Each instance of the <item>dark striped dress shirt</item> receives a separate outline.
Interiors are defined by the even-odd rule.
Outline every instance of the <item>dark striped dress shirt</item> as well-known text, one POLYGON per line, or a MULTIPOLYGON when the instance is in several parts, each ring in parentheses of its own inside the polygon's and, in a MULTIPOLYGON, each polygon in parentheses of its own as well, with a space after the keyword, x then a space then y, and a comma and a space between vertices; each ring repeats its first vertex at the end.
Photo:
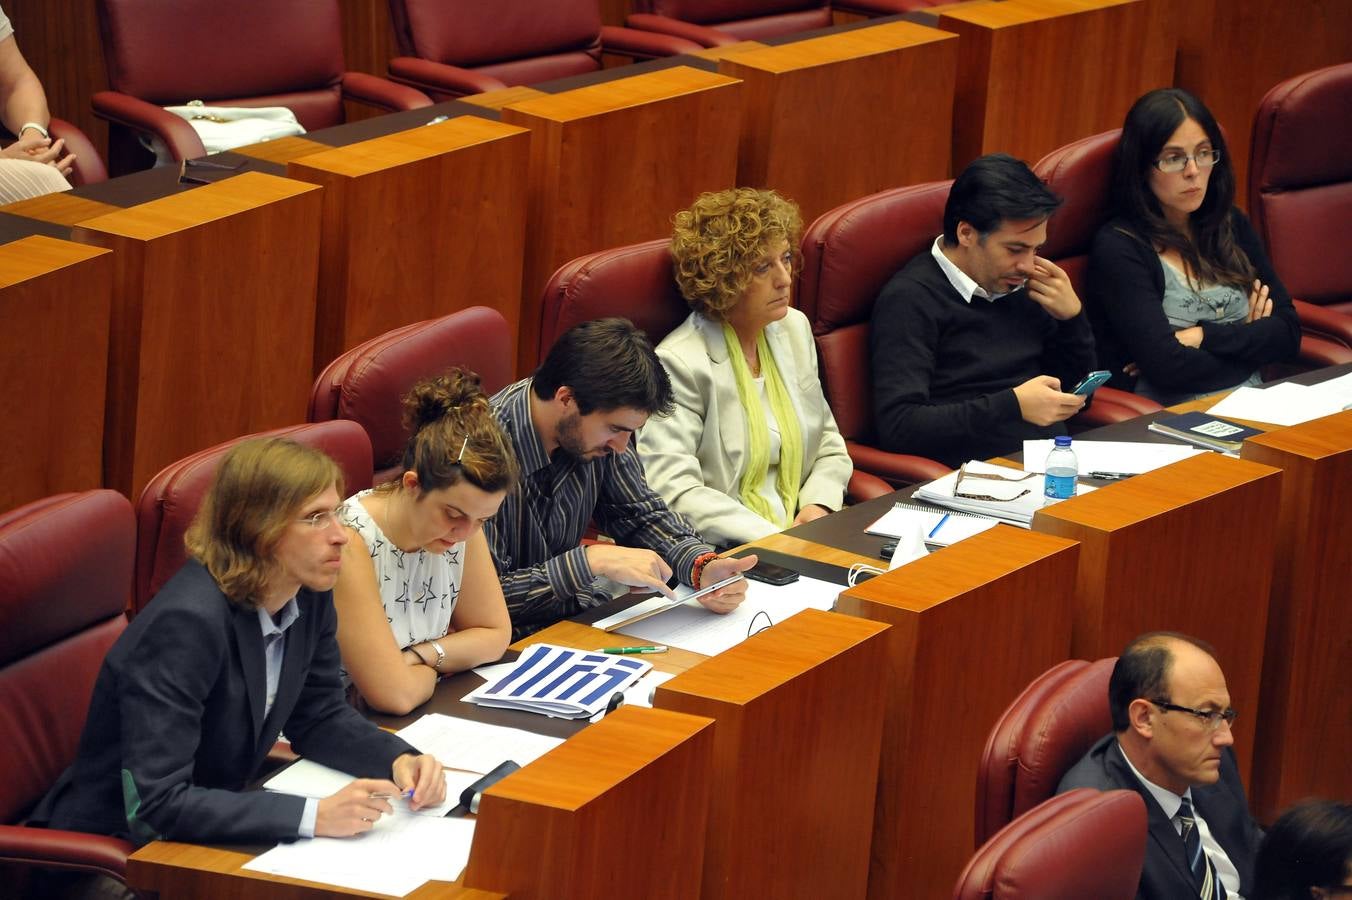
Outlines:
POLYGON ((623 453, 580 461, 561 451, 547 457, 529 413, 530 378, 506 387, 491 399, 492 406, 512 441, 520 463, 522 479, 484 529, 511 615, 514 640, 611 598, 598 584, 580 542, 590 520, 620 545, 653 550, 666 561, 683 584, 691 585, 694 562, 700 555, 713 551, 647 484, 632 440, 623 453))

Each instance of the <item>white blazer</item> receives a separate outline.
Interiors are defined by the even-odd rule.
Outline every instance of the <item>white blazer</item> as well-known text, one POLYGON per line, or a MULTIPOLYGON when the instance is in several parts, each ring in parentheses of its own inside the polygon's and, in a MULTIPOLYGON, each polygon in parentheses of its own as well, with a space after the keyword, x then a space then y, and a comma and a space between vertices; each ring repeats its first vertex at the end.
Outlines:
MULTIPOLYGON (((736 545, 780 531, 780 527, 751 511, 738 500, 740 478, 747 460, 747 425, 720 324, 694 312, 662 341, 656 350, 671 379, 676 407, 671 415, 650 418, 636 441, 649 484, 677 512, 684 516, 706 540, 719 545, 736 545)), ((798 415, 804 454, 798 508, 817 504, 834 511, 840 507, 853 467, 819 382, 816 350, 808 321, 800 311, 790 308, 785 318, 766 327, 765 336, 798 415)))

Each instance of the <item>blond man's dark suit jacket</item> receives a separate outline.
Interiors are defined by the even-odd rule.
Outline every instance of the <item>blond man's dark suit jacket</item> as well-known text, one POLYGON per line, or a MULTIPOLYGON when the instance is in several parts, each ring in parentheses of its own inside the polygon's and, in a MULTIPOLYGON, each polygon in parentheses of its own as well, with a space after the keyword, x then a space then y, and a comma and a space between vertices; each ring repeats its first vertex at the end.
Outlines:
MULTIPOLYGON (((1137 900, 1185 900, 1195 895, 1181 837, 1160 806, 1131 771, 1114 734, 1110 734, 1100 740, 1060 781, 1057 794, 1083 787, 1105 790, 1130 789, 1142 796, 1148 812, 1148 831, 1145 857, 1137 900)), ((1191 788, 1195 807, 1240 874, 1241 893, 1248 896, 1253 889, 1253 866, 1262 833, 1249 814, 1246 796, 1232 751, 1228 747, 1223 750, 1218 783, 1191 788)))
POLYGON ((282 730, 298 754, 357 776, 389 778, 395 757, 415 750, 403 740, 372 725, 347 703, 338 672, 339 654, 331 593, 301 589, 296 598, 300 615, 287 631, 283 662, 273 708, 264 719, 266 683, 264 651, 257 611, 232 605, 203 566, 191 559, 134 619, 109 652, 100 671, 76 759, 33 813, 32 822, 57 828, 111 835, 142 843, 161 837, 186 842, 272 841, 297 837, 304 799, 261 791, 246 791, 282 730))

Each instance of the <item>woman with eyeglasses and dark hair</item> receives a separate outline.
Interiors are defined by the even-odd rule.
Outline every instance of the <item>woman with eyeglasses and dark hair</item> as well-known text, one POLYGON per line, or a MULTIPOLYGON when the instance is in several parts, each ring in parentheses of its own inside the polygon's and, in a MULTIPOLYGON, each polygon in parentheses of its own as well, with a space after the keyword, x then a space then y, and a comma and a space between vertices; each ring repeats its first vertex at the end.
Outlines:
POLYGON ((1255 888, 1249 900, 1322 900, 1334 897, 1352 897, 1352 803, 1325 800, 1312 800, 1297 805, 1283 813, 1267 834, 1258 854, 1255 869, 1255 888))
POLYGON ((1097 233, 1090 258, 1088 302, 1102 366, 1114 372, 1113 386, 1140 393, 1166 405, 1239 386, 1260 384, 1259 367, 1293 358, 1299 349, 1300 329, 1295 310, 1248 219, 1234 206, 1235 178, 1221 129, 1207 108, 1187 91, 1170 87, 1144 94, 1128 112, 1114 159, 1111 187, 1114 217, 1097 233))
POLYGON ((404 715, 430 698, 439 676, 500 659, 510 641, 511 625, 502 589, 482 531, 482 522, 494 515, 518 477, 518 465, 509 440, 493 414, 476 374, 457 368, 447 374, 416 384, 405 399, 405 421, 410 433, 398 479, 350 497, 339 507, 339 515, 350 536, 333 596, 338 613, 338 636, 345 673, 369 707, 385 712, 404 715))

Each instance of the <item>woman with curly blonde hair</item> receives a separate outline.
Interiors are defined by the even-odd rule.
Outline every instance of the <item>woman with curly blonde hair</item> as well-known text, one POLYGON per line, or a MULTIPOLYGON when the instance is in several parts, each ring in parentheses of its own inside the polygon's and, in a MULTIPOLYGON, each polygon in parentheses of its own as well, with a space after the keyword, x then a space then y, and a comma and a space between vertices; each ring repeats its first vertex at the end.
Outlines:
POLYGON ((815 347, 805 315, 790 306, 792 277, 802 225, 798 207, 773 191, 739 188, 702 195, 689 209, 677 214, 671 248, 677 285, 693 311, 690 316, 663 340, 656 350, 670 376, 676 404, 672 414, 649 419, 638 443, 649 484, 709 541, 727 546, 743 543, 822 516, 840 507, 852 466, 819 382, 815 347))

